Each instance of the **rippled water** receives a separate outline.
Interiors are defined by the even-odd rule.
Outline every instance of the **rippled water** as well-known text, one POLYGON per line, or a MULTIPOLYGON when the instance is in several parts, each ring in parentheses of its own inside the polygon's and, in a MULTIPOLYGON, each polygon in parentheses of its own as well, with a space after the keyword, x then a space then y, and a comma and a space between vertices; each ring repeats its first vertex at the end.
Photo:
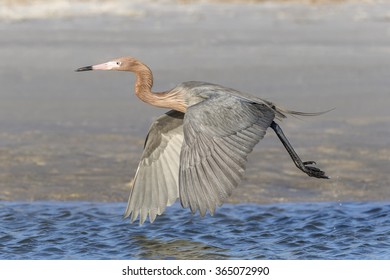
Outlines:
POLYGON ((304 203, 264 205, 252 204, 229 204, 222 207, 214 217, 202 218, 190 215, 188 209, 183 209, 177 204, 171 207, 152 224, 147 223, 142 226, 120 219, 125 205, 121 203, 40 202, 28 203, 4 202, 0 204, 0 259, 7 259, 390 259, 390 203, 304 203))

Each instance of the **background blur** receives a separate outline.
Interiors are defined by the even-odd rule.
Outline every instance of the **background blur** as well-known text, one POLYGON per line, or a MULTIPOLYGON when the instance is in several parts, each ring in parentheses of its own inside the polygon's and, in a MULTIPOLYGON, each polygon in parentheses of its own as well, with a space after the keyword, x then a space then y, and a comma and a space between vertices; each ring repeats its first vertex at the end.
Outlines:
POLYGON ((129 182, 133 176, 141 153, 144 139, 151 122, 164 111, 142 103, 133 94, 133 77, 130 73, 107 72, 74 73, 78 67, 104 62, 112 58, 129 55, 139 58, 152 68, 155 79, 155 91, 168 89, 183 81, 198 80, 217 83, 266 98, 292 110, 315 112, 336 108, 325 115, 299 119, 291 117, 280 125, 303 160, 315 160, 333 179, 321 180, 310 178, 296 169, 282 145, 271 130, 259 144, 249 158, 247 174, 238 191, 231 197, 230 202, 249 202, 389 200, 390 140, 390 75, 390 1, 247 1, 101 0, 52 0, 0 0, 0 200, 61 200, 126 201, 129 193, 129 182))

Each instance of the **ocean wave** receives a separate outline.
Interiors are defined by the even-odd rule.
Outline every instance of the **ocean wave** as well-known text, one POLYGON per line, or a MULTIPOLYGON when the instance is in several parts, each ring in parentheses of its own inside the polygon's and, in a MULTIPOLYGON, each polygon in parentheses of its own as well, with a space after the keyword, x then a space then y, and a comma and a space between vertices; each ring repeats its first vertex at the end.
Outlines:
POLYGON ((0 0, 0 20, 5 21, 14 21, 38 19, 75 17, 84 16, 93 16, 106 14, 116 16, 126 16, 130 17, 143 16, 143 11, 141 5, 147 2, 151 3, 154 1, 143 1, 103 0, 53 0, 49 1, 45 0, 0 0))
POLYGON ((0 21, 15 21, 41 19, 70 18, 74 17, 106 15, 113 16, 136 17, 141 17, 150 12, 173 10, 178 10, 182 12, 191 11, 194 6, 203 7, 207 4, 216 5, 229 3, 230 4, 253 4, 255 3, 264 5, 268 7, 279 7, 279 5, 304 4, 313 4, 336 3, 340 4, 340 2, 362 4, 386 3, 386 0, 366 0, 362 1, 356 0, 0 0, 0 21))

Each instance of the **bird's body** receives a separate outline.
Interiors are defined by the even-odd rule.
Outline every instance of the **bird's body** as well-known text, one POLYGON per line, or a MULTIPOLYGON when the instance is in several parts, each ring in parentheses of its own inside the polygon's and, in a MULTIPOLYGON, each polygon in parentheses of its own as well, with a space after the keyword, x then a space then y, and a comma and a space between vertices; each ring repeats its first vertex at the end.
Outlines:
POLYGON ((316 115, 285 110, 266 100, 218 85, 202 82, 185 82, 168 91, 156 93, 152 93, 153 78, 151 70, 143 63, 131 57, 124 57, 102 64, 80 68, 76 71, 97 70, 119 70, 135 72, 135 94, 144 102, 171 110, 157 119, 151 126, 146 139, 142 156, 134 178, 125 216, 131 216, 131 222, 138 218, 141 224, 149 217, 151 222, 179 197, 183 207, 189 207, 194 214, 198 210, 203 217, 208 210, 212 215, 216 208, 221 205, 239 183, 243 176, 247 157, 259 140, 263 138, 269 126, 274 130, 286 148, 297 167, 310 176, 327 179, 323 171, 310 165, 315 162, 302 162, 274 120, 285 118, 286 114, 307 115, 316 115))

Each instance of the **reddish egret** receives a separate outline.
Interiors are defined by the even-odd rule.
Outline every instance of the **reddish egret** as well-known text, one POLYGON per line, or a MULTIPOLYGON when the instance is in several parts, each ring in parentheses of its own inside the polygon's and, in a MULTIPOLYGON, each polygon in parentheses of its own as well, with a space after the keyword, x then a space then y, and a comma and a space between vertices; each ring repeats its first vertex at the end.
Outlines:
POLYGON ((152 92, 153 78, 150 68, 140 61, 132 57, 123 57, 101 64, 79 68, 75 71, 104 70, 130 71, 136 74, 135 93, 142 101, 158 107, 172 109, 158 118, 151 126, 145 141, 143 153, 135 175, 124 217, 130 217, 132 223, 139 216, 140 225, 148 218, 152 223, 157 215, 161 215, 165 209, 179 198, 183 207, 189 207, 194 214, 198 209, 202 217, 208 210, 212 216, 217 207, 222 205, 225 199, 231 195, 232 191, 238 184, 243 176, 248 155, 259 140, 263 138, 268 127, 272 128, 288 152, 296 166, 307 175, 318 178, 328 178, 323 171, 314 166, 314 161, 302 161, 294 150, 279 125, 273 120, 285 118, 286 114, 306 116, 319 115, 315 113, 304 113, 283 109, 266 100, 215 84, 193 81, 182 83, 170 90, 162 92, 152 92))

